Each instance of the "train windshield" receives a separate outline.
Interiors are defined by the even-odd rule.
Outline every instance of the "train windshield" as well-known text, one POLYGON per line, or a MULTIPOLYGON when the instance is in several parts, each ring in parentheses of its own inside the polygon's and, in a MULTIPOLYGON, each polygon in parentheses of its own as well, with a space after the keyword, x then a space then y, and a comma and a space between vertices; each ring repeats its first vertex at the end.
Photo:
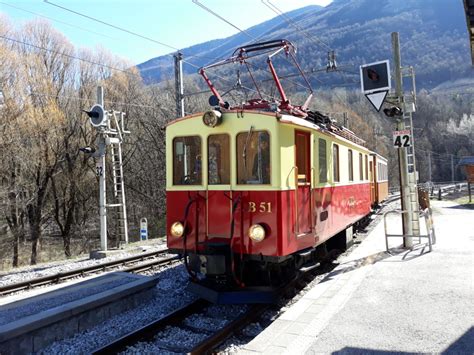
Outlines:
POLYGON ((270 184, 270 140, 268 132, 262 131, 250 131, 237 134, 237 184, 270 184))
POLYGON ((229 136, 226 134, 219 134, 217 135, 210 135, 208 139, 208 185, 230 184, 230 151, 229 136))
POLYGON ((173 140, 173 185, 202 185, 202 168, 201 145, 201 138, 197 136, 191 136, 187 137, 178 137, 173 140))

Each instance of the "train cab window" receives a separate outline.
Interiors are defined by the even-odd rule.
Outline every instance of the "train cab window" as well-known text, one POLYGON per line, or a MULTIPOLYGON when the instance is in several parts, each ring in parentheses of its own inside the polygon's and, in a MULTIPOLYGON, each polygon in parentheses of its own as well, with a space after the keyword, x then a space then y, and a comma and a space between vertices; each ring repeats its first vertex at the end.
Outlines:
POLYGON ((363 158, 361 153, 359 153, 359 180, 363 180, 364 176, 363 178, 363 158))
POLYGON ((201 138, 197 136, 190 136, 186 137, 178 137, 173 140, 173 185, 202 185, 202 168, 201 145, 201 138))
POLYGON ((208 185, 230 184, 230 151, 229 136, 226 134, 219 134, 217 135, 210 135, 208 139, 208 185))
POLYGON ((268 133, 264 131, 251 131, 239 133, 237 136, 237 184, 270 184, 270 176, 271 170, 270 161, 270 138, 268 133))
POLYGON ((318 145, 318 151, 319 173, 319 183, 323 183, 327 182, 327 149, 326 140, 319 138, 318 145))
POLYGON ((348 152, 348 167, 349 177, 349 181, 353 181, 354 179, 353 174, 353 151, 349 149, 348 152))
POLYGON ((339 146, 335 144, 333 146, 333 180, 334 182, 338 182, 340 181, 339 170, 339 146))

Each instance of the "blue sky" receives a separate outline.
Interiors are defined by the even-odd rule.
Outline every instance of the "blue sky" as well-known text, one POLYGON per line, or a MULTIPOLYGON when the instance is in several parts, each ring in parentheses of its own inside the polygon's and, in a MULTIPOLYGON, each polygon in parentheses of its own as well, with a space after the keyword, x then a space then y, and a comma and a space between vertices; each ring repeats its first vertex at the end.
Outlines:
MULTIPOLYGON (((237 30, 204 10, 189 0, 50 0, 50 2, 124 28, 178 48, 182 48, 213 39, 226 37, 235 34, 237 30)), ((61 32, 77 47, 94 47, 99 45, 136 64, 160 55, 173 52, 172 49, 136 37, 68 12, 46 3, 42 0, 0 0, 0 11, 8 16, 14 25, 20 25, 24 21, 31 20, 38 16, 25 10, 67 23, 76 27, 69 26, 60 22, 51 21, 54 27, 61 32), (78 26, 91 32, 83 31, 78 26)), ((259 0, 200 0, 201 3, 243 30, 247 28, 277 16, 259 0)), ((269 0, 284 12, 310 5, 319 5, 326 6, 332 0, 269 0)))

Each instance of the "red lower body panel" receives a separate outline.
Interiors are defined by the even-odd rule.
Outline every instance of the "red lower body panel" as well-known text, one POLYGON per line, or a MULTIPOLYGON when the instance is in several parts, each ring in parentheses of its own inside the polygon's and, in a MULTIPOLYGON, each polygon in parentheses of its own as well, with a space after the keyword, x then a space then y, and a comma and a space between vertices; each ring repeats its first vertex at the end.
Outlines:
POLYGON ((203 250, 208 243, 232 243, 232 249, 235 253, 268 256, 287 256, 299 250, 314 246, 323 242, 370 213, 370 185, 368 183, 320 188, 306 191, 299 189, 295 196, 295 190, 275 191, 167 191, 167 240, 169 249, 182 250, 184 246, 184 239, 171 236, 168 231, 172 223, 180 221, 186 224, 186 249, 190 252, 203 250), (266 238, 260 242, 255 242, 248 237, 248 228, 254 224, 262 224, 266 231, 266 238))

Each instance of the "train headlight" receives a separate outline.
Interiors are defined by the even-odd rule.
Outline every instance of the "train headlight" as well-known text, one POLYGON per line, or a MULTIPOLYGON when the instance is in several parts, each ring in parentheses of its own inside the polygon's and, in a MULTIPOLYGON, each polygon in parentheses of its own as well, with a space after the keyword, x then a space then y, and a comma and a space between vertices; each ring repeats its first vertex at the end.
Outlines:
POLYGON ((258 242, 262 241, 265 237, 266 234, 263 226, 259 224, 254 224, 249 228, 248 233, 249 237, 254 241, 258 242))
POLYGON ((222 114, 220 111, 214 110, 209 110, 204 113, 202 117, 203 122, 206 126, 210 127, 214 127, 219 125, 222 121, 222 114))
POLYGON ((184 233, 184 226, 181 222, 177 221, 179 222, 174 222, 171 226, 170 231, 171 235, 175 237, 182 237, 184 233))

